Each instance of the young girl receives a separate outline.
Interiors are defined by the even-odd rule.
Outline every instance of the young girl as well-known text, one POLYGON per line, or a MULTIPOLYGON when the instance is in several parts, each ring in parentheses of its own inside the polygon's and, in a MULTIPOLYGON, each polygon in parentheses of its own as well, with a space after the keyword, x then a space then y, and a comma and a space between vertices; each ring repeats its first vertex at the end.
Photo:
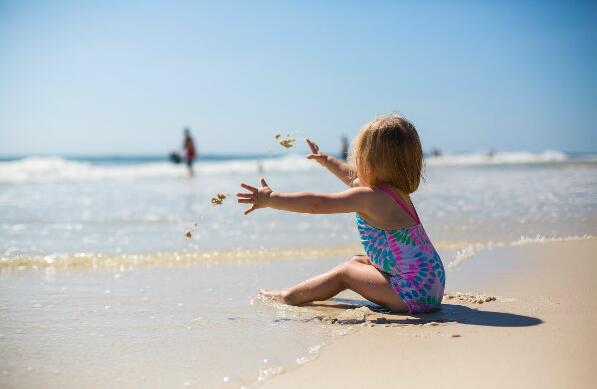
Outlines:
POLYGON ((345 289, 351 289, 370 301, 396 312, 422 313, 437 309, 442 301, 445 283, 445 273, 441 259, 427 236, 409 196, 418 188, 422 173, 423 153, 417 132, 413 124, 402 116, 374 120, 362 127, 355 141, 350 158, 351 166, 321 152, 314 142, 307 140, 312 152, 307 158, 317 161, 351 188, 346 191, 332 194, 321 194, 300 192, 288 193, 273 191, 263 178, 259 189, 246 184, 240 185, 249 192, 237 194, 238 202, 252 205, 244 213, 245 215, 259 208, 271 208, 285 211, 318 214, 343 213, 355 212, 357 226, 366 255, 356 255, 346 262, 323 274, 281 291, 260 291, 262 295, 286 304, 297 305, 329 299, 345 289))

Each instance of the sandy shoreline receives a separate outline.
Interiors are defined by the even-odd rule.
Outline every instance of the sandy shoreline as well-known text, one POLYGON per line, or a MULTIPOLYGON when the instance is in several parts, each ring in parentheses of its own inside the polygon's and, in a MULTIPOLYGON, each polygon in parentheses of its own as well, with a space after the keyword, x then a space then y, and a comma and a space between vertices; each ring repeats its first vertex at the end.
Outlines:
POLYGON ((253 387, 260 381, 265 388, 381 387, 407 385, 414 387, 591 387, 597 375, 590 365, 597 355, 597 342, 593 331, 597 324, 597 305, 592 281, 597 269, 595 239, 520 244, 481 250, 448 273, 448 294, 440 312, 419 316, 393 315, 376 309, 352 293, 345 293, 330 301, 303 307, 292 307, 254 298, 259 287, 281 288, 327 270, 346 258, 267 261, 241 264, 225 263, 213 266, 138 267, 128 271, 50 269, 0 272, 0 387, 221 387, 253 387))
POLYGON ((555 242, 500 248, 479 253, 478 257, 449 274, 448 290, 452 292, 470 291, 496 297, 495 301, 468 304, 464 295, 445 300, 443 311, 430 315, 410 316, 384 315, 382 319, 373 315, 366 317, 363 329, 337 339, 322 351, 315 361, 265 382, 262 388, 316 388, 333 387, 354 388, 399 386, 410 387, 456 387, 460 388, 519 387, 585 388, 594 387, 597 374, 593 364, 597 353, 597 337, 593 331, 597 326, 597 291, 594 287, 594 277, 597 272, 597 240, 592 239, 581 241, 555 242))

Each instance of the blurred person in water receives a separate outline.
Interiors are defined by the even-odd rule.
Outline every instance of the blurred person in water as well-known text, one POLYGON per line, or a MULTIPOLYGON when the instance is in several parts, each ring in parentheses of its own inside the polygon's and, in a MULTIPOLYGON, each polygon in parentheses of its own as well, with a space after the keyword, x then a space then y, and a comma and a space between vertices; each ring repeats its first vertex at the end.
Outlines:
POLYGON ((185 158, 189 173, 189 176, 193 176, 194 172, 193 171, 193 163, 197 155, 195 144, 190 132, 189 128, 184 128, 184 138, 183 147, 185 155, 185 158))
POLYGON ((348 160, 349 148, 349 141, 347 137, 345 136, 343 136, 341 140, 342 142, 341 153, 340 155, 343 161, 347 161, 348 160))

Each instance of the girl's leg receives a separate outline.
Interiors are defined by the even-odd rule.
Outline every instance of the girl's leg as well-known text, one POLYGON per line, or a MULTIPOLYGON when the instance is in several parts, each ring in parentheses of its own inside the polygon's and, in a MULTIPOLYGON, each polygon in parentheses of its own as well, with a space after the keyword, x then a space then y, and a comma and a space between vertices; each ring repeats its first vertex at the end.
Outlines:
POLYGON ((366 255, 355 255, 349 260, 373 266, 369 259, 366 255))
POLYGON ((299 305, 315 301, 321 301, 329 299, 345 289, 353 290, 368 300, 397 312, 406 312, 408 308, 402 299, 395 292, 388 279, 371 264, 366 256, 355 256, 350 260, 321 275, 317 276, 288 289, 281 291, 261 291, 262 295, 290 305, 299 305))

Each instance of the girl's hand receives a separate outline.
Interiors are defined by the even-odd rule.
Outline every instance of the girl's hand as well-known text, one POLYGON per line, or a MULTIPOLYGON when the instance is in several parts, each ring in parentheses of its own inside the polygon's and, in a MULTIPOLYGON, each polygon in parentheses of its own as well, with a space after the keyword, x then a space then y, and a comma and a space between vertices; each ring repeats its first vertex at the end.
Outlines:
POLYGON ((311 150, 311 154, 308 155, 307 158, 308 159, 314 160, 322 165, 326 163, 328 159, 328 155, 320 151, 318 145, 310 139, 305 139, 308 144, 311 150))
POLYGON ((240 186, 249 191, 249 193, 237 193, 238 203, 252 204, 250 208, 249 208, 244 211, 244 216, 255 210, 261 208, 267 208, 270 201, 271 189, 263 178, 261 178, 261 184, 263 186, 259 189, 243 183, 240 186))

